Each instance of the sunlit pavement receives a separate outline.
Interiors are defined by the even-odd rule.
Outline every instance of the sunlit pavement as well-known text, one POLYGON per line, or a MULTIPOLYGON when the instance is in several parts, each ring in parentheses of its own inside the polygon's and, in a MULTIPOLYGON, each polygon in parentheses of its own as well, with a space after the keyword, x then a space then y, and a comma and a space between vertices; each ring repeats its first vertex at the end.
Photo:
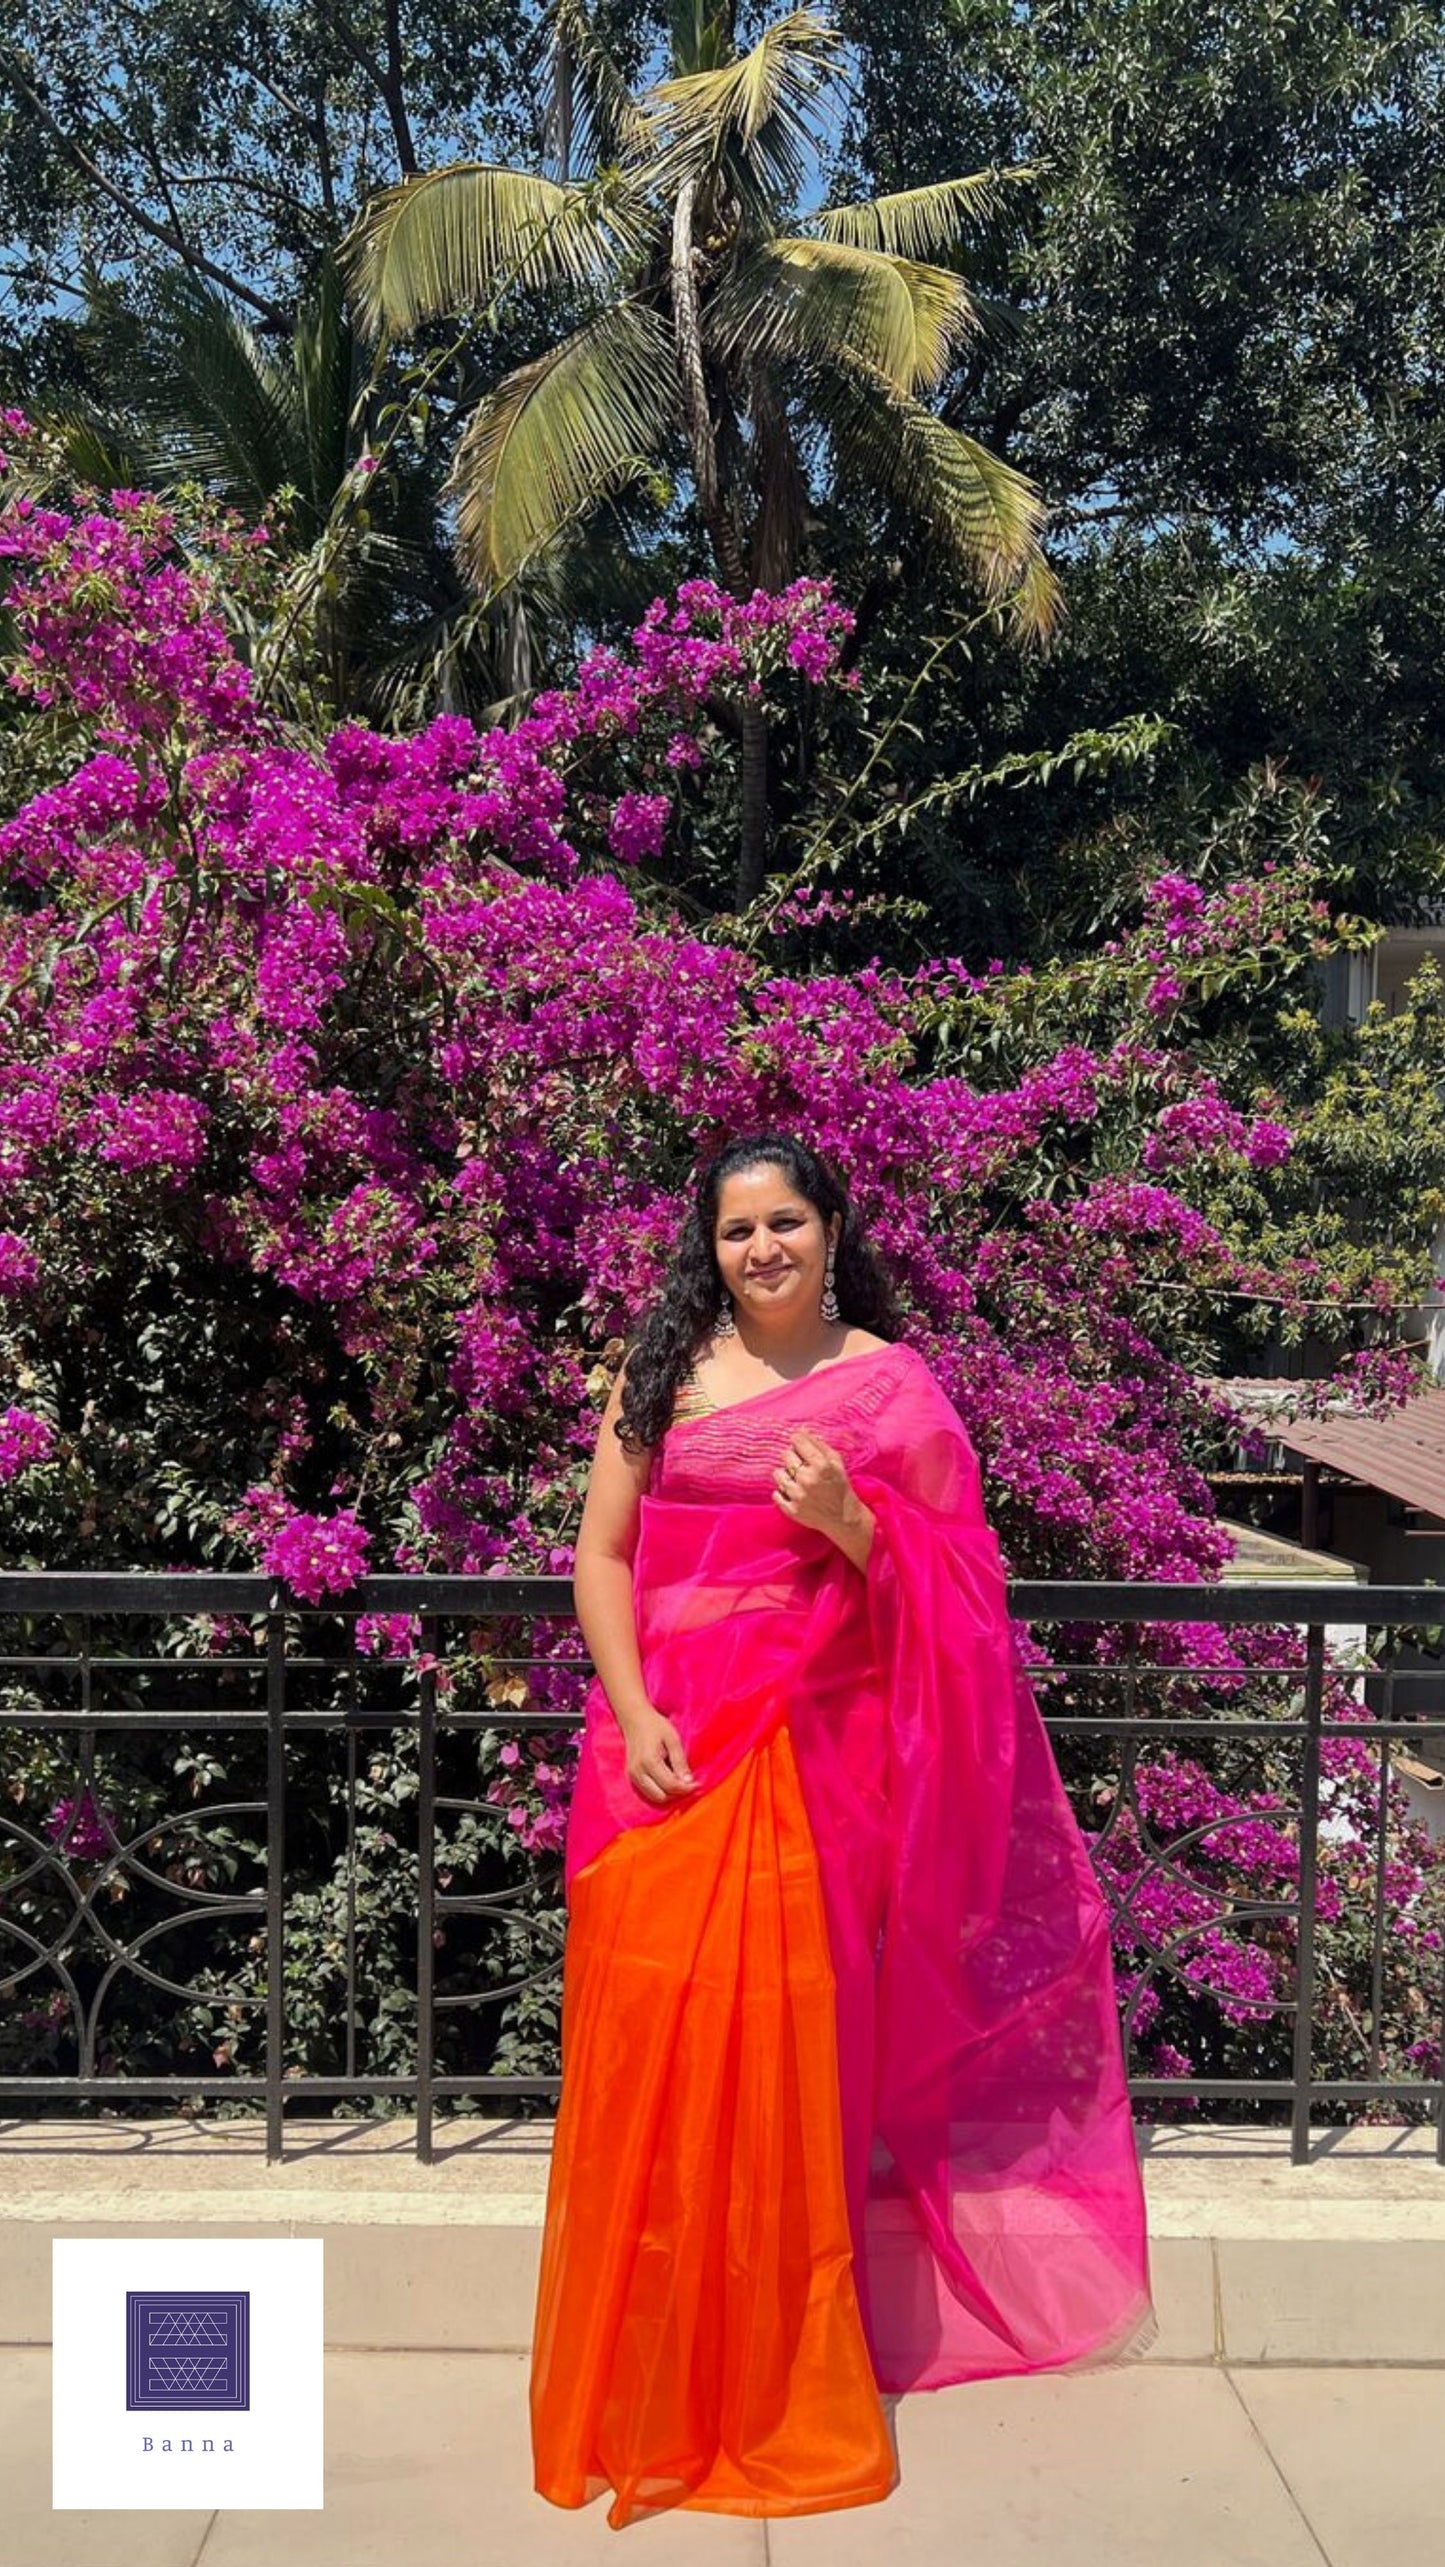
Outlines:
POLYGON ((547 2164, 547 2125, 469 2120, 445 2125, 435 2165, 416 2165, 407 2124, 288 2126, 288 2160, 269 2169, 247 2124, 0 2125, 0 2558, 32 2567, 441 2567, 614 2555, 620 2538, 671 2567, 697 2559, 872 2562, 886 2542, 889 2566, 1098 2567, 1379 2567, 1393 2552, 1433 2554, 1445 2514, 1445 2179, 1430 2130, 1318 2131, 1310 2165, 1291 2166, 1284 2132, 1205 2127, 1141 2132, 1160 2336, 1147 2355, 1116 2371, 975 2385, 901 2399, 895 2415, 901 2482, 886 2502, 787 2520, 672 2512, 611 2532, 605 2495, 576 2513, 549 2506, 531 2488, 526 2364, 547 2164), (52 2512, 50 2505, 50 2240, 54 2235, 198 2234, 319 2235, 326 2240, 326 2504, 320 2512, 52 2512))

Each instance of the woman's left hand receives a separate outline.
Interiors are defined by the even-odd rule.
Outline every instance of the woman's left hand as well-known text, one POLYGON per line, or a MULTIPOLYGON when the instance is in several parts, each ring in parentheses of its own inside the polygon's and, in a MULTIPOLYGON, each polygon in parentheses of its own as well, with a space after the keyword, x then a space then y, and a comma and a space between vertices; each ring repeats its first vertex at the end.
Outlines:
POLYGON ((796 1429, 774 1475, 774 1499, 793 1520, 822 1531, 861 1566, 865 1563, 872 1532, 873 1516, 854 1491, 841 1455, 813 1430, 805 1426, 796 1429))

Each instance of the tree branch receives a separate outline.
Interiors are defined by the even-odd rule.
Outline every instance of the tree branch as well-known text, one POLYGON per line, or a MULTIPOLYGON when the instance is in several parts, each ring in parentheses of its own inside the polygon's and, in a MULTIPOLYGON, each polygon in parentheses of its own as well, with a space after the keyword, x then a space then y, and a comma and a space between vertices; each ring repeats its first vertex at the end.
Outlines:
POLYGON ((153 116, 149 102, 144 102, 140 121, 142 150, 149 163, 173 230, 178 238, 187 243, 182 253, 186 266, 194 268, 196 264, 195 254, 182 225, 179 209, 172 194, 166 169, 154 137, 153 116))
POLYGON ((337 219, 334 166, 326 109, 326 83, 323 76, 317 90, 314 128, 323 205, 328 218, 334 224, 337 219))
MULTIPOLYGON (((992 415, 984 440, 994 454, 1003 455, 1022 418, 1039 396, 1041 388, 1025 378, 1006 399, 999 402, 992 415)), ((963 426, 963 418, 954 418, 950 424, 963 426)))
POLYGON ((69 162, 142 231, 251 308, 273 328, 285 330, 289 322, 287 312, 197 249, 173 223, 162 223, 109 177, 82 144, 62 126, 43 97, 33 86, 13 49, 5 48, 4 69, 69 162))
POLYGON ((306 199, 281 182, 267 175, 230 171, 189 173, 166 170, 165 177, 168 190, 203 189, 244 194, 283 208, 293 216, 307 212, 306 199))
POLYGON ((387 58, 384 65, 357 36, 344 6, 333 5, 333 0, 322 0, 323 14, 355 64, 367 74, 387 110, 402 175, 413 176, 419 166, 405 105, 403 56, 400 26, 399 0, 386 0, 386 30, 387 58))
POLYGON ((307 132, 314 131, 314 120, 310 112, 286 91, 248 62, 245 74, 288 115, 292 116, 307 132))
POLYGON ((397 137, 399 158, 408 174, 414 173, 418 164, 405 104, 404 83, 404 60, 400 19, 400 0, 386 0, 386 29, 388 85, 385 93, 397 137))

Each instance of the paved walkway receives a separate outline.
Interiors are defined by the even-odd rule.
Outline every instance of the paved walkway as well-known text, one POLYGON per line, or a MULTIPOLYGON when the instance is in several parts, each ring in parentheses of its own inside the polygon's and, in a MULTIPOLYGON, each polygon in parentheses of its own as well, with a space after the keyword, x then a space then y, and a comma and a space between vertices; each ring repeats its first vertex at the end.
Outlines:
MULTIPOLYGON (((462 2123, 431 2170, 408 2158, 404 2125, 297 2131, 288 2163, 266 2170, 251 2131, 191 2132, 180 2126, 0 2130, 0 2555, 22 2567, 353 2567, 535 2567, 619 2555, 603 2498, 577 2513, 550 2507, 532 2491, 527 2426, 527 2352, 547 2136, 539 2125, 462 2123), (326 2504, 322 2512, 54 2513, 49 2509, 49 2240, 53 2234, 206 2231, 323 2235, 327 2239, 326 2504)), ((903 2398, 895 2416, 902 2482, 886 2503, 791 2520, 747 2520, 674 2511, 622 2534, 664 2567, 706 2560, 861 2567, 885 2554, 898 2567, 1321 2567, 1367 2567, 1436 2551, 1445 2514, 1445 2178, 1428 2131, 1320 2132, 1311 2165, 1291 2167, 1283 2134, 1215 2128, 1141 2133, 1161 2334, 1148 2356, 1115 2372, 978 2385, 903 2398)))

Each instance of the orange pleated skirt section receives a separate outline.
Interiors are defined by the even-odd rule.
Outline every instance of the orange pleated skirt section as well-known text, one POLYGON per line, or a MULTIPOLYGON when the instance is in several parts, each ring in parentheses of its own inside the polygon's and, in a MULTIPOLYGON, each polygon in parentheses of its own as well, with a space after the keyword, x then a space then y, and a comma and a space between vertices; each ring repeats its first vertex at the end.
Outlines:
POLYGON ((748 2515, 788 2515, 879 2501, 898 2483, 897 2460, 862 2328, 844 2186, 833 1975, 817 1859, 788 1728, 783 1722, 721 1782, 674 1806, 663 1821, 622 1831, 572 1881, 563 1983, 561 2092, 548 2190, 529 2383, 535 2488, 555 2505, 579 2508, 611 2488, 610 2527, 677 2506, 748 2515))

